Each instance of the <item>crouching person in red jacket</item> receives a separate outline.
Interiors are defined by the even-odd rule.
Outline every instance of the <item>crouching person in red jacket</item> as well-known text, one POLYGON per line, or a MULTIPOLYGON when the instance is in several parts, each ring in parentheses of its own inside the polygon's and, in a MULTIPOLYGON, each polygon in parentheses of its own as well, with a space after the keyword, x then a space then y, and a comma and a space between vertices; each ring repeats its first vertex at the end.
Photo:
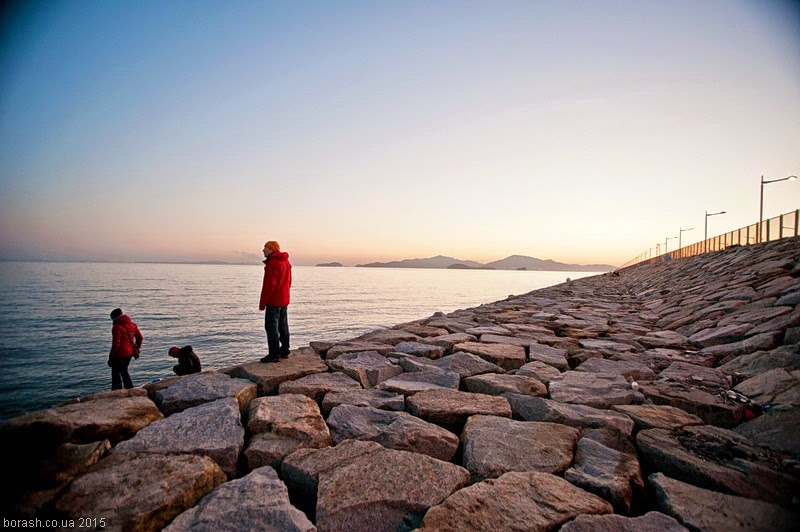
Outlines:
POLYGON ((112 311, 110 315, 113 321, 112 332, 112 345, 109 355, 108 365, 112 368, 112 390, 122 389, 124 383, 124 389, 134 388, 128 370, 131 358, 139 358, 143 337, 135 323, 127 315, 123 314, 121 309, 117 308, 112 311))
POLYGON ((265 311, 265 324, 268 346, 268 355, 260 359, 261 363, 277 362, 281 359, 289 356, 289 345, 290 337, 287 314, 287 308, 290 301, 290 291, 292 280, 291 264, 288 259, 288 253, 281 252, 279 244, 274 241, 269 241, 264 245, 263 252, 265 259, 264 275, 259 306, 259 310, 265 311))

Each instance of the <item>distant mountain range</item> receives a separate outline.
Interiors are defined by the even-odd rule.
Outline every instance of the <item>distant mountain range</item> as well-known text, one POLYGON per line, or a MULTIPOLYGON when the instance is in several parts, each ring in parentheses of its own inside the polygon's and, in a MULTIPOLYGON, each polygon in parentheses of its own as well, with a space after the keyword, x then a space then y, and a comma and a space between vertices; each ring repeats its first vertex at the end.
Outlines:
POLYGON ((615 270, 615 266, 604 264, 581 265, 561 263, 553 260, 545 260, 527 256, 513 255, 503 259, 483 264, 475 261, 458 259, 440 255, 435 257, 386 262, 377 262, 356 265, 356 267, 410 268, 472 269, 520 270, 537 271, 582 271, 603 272, 615 270))

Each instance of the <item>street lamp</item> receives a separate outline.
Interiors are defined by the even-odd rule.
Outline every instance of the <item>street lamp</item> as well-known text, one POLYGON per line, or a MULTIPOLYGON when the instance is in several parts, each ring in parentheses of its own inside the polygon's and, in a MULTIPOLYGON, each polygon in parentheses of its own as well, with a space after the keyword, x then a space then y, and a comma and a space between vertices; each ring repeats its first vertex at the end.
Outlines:
POLYGON ((762 239, 763 208, 763 199, 764 185, 767 184, 784 181, 794 181, 798 179, 798 177, 794 175, 789 176, 779 179, 765 181, 763 175, 761 176, 760 197, 760 208, 758 230, 758 238, 757 242, 761 243, 762 239))
POLYGON ((676 239, 678 237, 665 237, 665 254, 668 253, 668 240, 672 239, 676 239))
POLYGON ((681 227, 679 230, 679 249, 681 249, 682 248, 681 243, 682 232, 693 230, 695 228, 682 229, 681 227))
POLYGON ((708 220, 707 222, 708 217, 717 215, 726 214, 726 211, 722 211, 714 213, 709 214, 706 210, 705 212, 705 220, 704 243, 704 253, 707 252, 708 243, 707 242, 708 238, 707 237, 707 228, 708 220))

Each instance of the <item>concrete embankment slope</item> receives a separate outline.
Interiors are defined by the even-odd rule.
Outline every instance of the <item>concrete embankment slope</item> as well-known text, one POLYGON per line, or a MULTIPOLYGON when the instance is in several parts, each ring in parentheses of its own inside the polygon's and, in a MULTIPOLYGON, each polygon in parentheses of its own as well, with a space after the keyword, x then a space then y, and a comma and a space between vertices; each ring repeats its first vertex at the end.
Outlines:
POLYGON ((589 277, 497 302, 380 330, 343 343, 314 342, 277 364, 256 363, 159 382, 144 389, 98 394, 1 424, 5 481, 15 495, 3 498, 3 518, 75 520, 73 524, 117 530, 257 529, 270 530, 554 530, 788 530, 797 526, 800 444, 800 239, 796 238, 589 277))

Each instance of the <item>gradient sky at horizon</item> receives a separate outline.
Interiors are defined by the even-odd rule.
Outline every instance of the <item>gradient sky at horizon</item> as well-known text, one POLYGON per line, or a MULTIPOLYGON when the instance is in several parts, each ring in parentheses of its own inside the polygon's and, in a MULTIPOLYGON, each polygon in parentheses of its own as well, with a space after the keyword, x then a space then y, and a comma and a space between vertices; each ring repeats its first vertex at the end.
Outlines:
MULTIPOLYGON (((704 212, 728 211, 709 220, 709 236, 754 223, 758 217, 760 175, 769 180, 800 173, 800 17, 796 3, 775 1, 418 1, 257 2, 253 1, 54 1, 17 2, 3 12, 0 57, 0 258, 87 260, 237 260, 258 257, 264 240, 277 239, 298 265, 337 260, 344 264, 443 255, 486 262, 517 254, 572 263, 623 263, 685 227, 684 245, 703 238, 704 212)), ((765 188, 765 218, 800 208, 800 181, 770 184, 765 188)))

